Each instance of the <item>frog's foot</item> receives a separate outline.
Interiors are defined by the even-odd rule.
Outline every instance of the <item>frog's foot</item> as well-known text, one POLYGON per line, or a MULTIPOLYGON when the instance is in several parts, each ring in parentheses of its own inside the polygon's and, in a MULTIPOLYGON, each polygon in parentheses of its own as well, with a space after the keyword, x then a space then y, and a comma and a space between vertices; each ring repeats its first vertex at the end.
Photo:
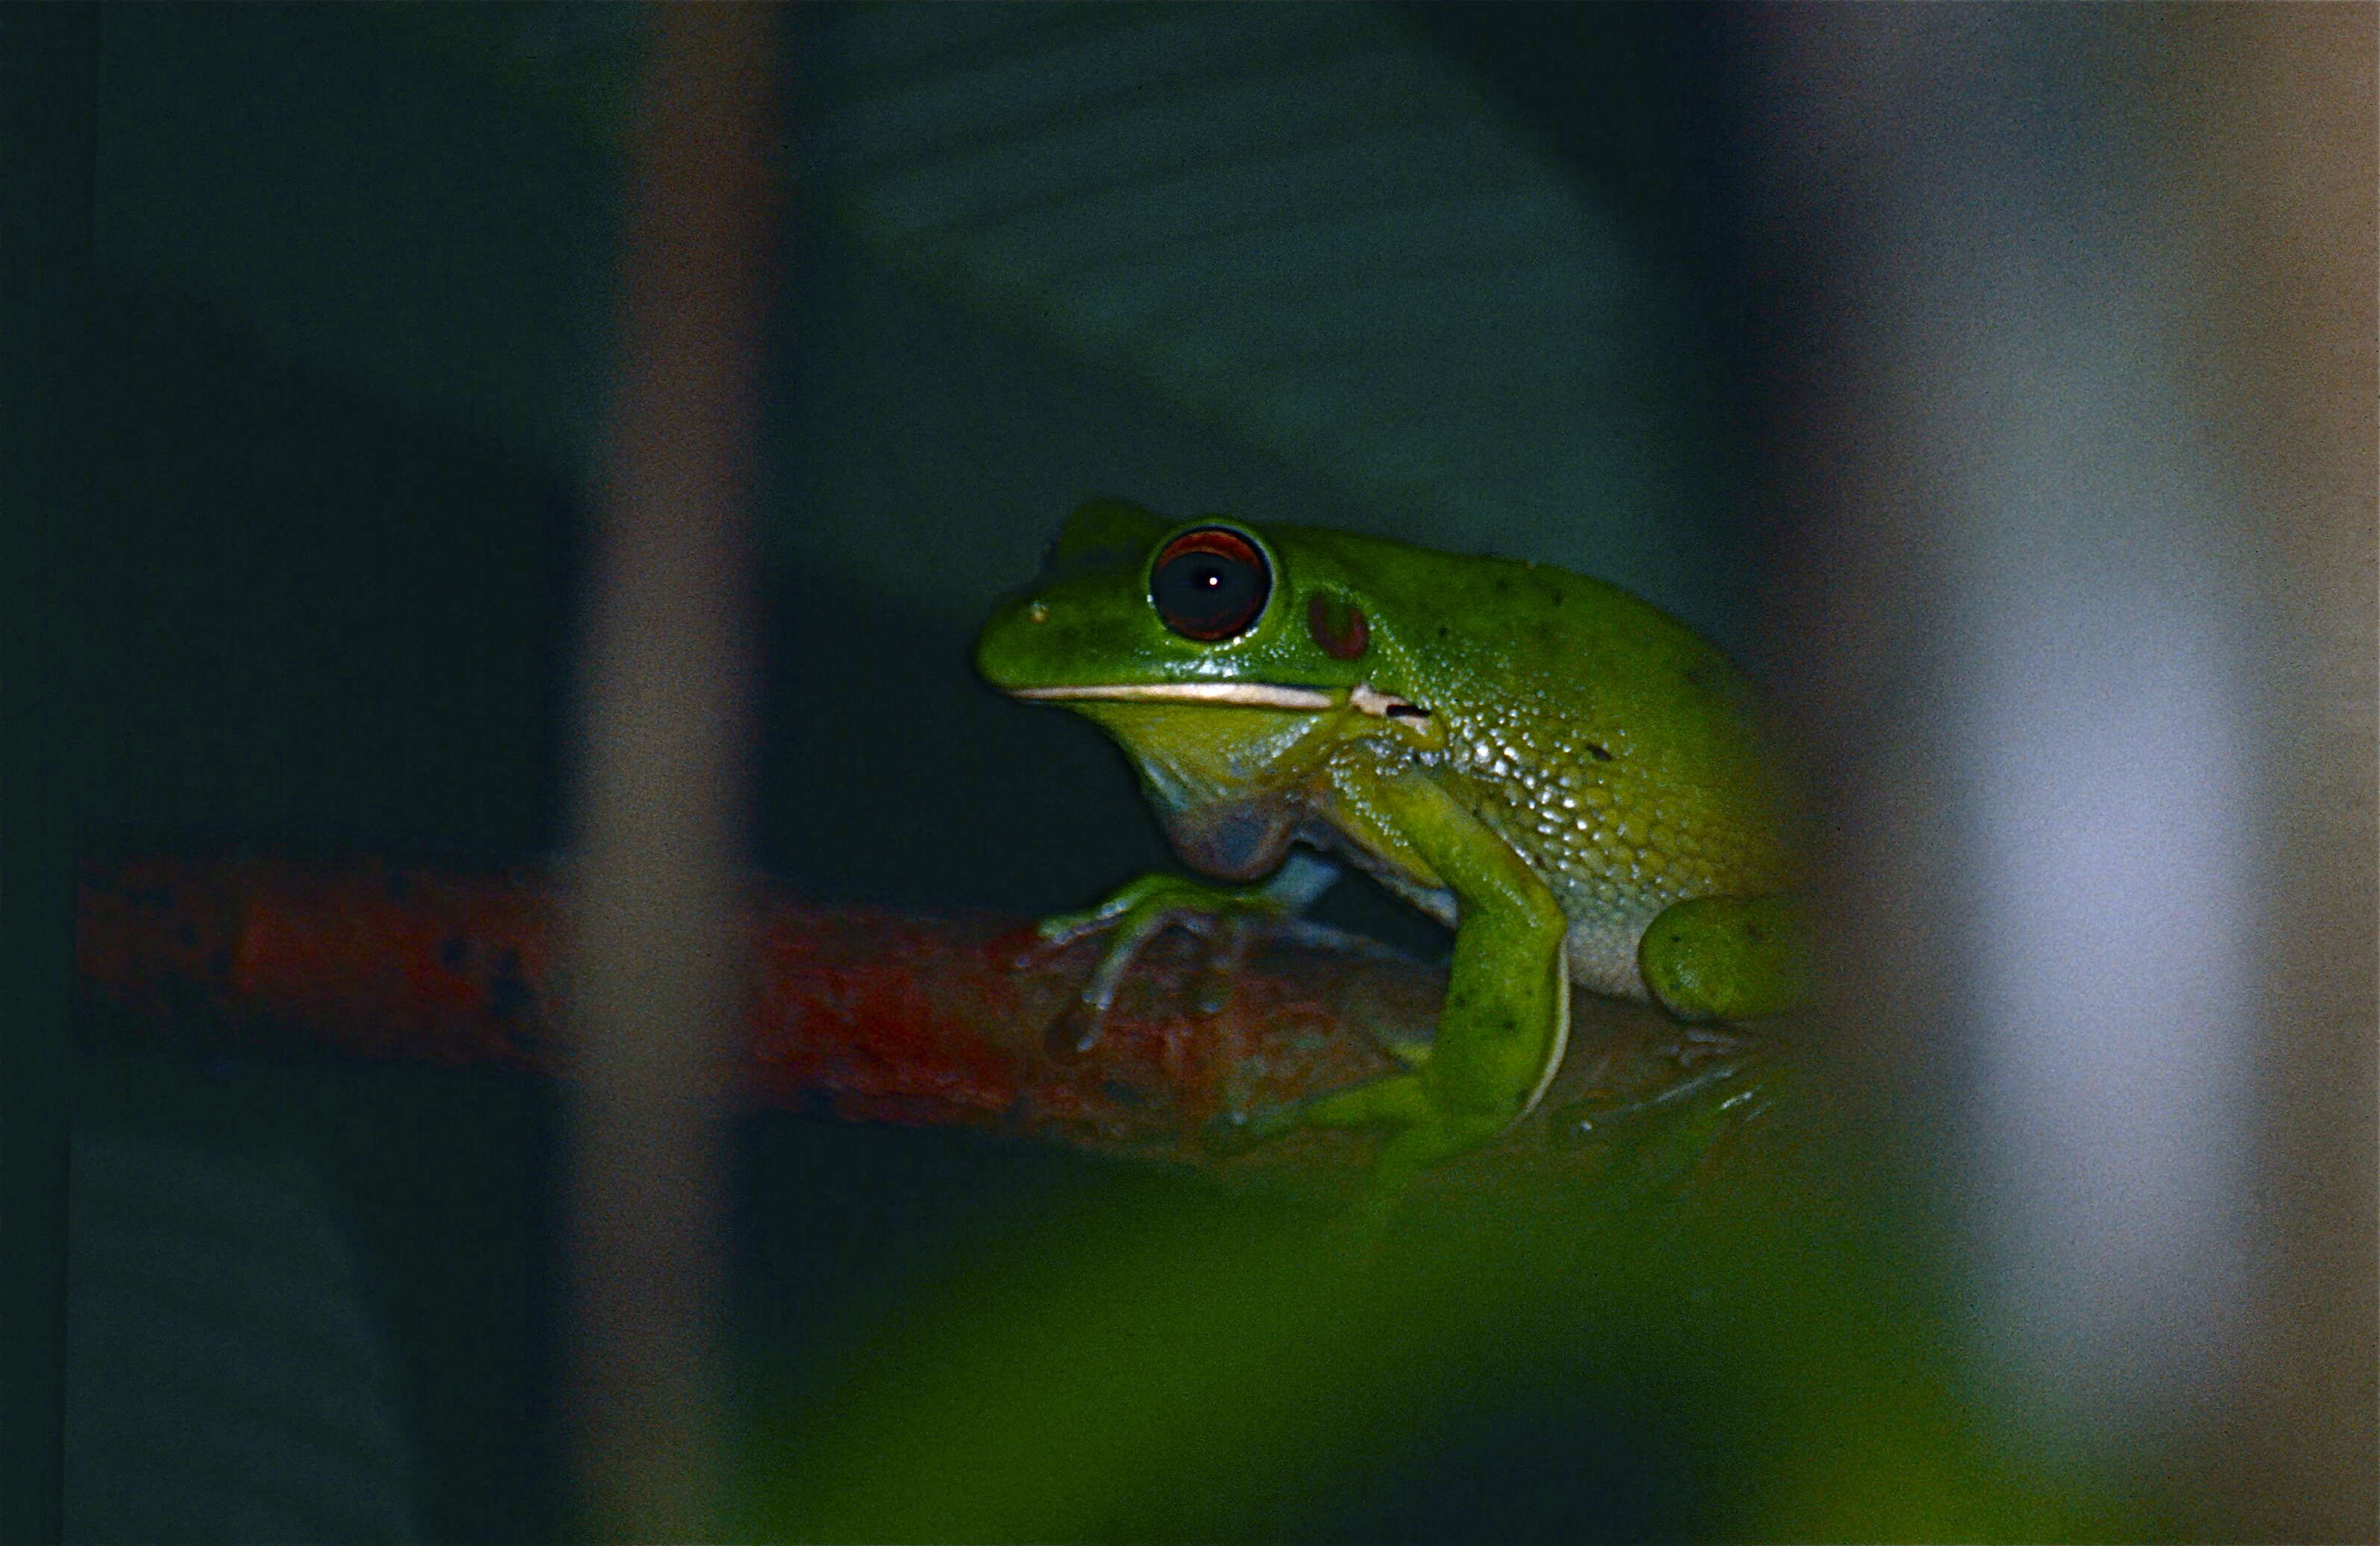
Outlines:
POLYGON ((1428 1167, 1487 1144, 1511 1125, 1511 1113, 1450 1113, 1438 1106, 1424 1076, 1407 1072, 1312 1100, 1256 1113, 1236 1113, 1216 1117, 1206 1128, 1208 1151, 1227 1158, 1305 1127, 1342 1128, 1385 1126, 1392 1129, 1375 1160, 1362 1195, 1344 1222, 1348 1246, 1365 1254, 1381 1244, 1383 1229, 1413 1181, 1428 1167))
POLYGON ((1050 1027, 1045 1041, 1051 1056, 1077 1058, 1096 1046, 1123 981, 1145 947, 1168 927, 1179 926, 1220 943, 1203 971, 1197 1002, 1201 1014, 1216 1014, 1228 1004, 1232 980, 1247 951, 1250 924, 1291 918, 1336 879, 1336 871, 1325 862, 1294 855, 1271 880, 1257 887, 1221 887, 1175 875, 1151 874, 1129 883, 1090 910, 1045 919, 1038 931, 1043 949, 1062 948, 1095 931, 1112 931, 1105 952, 1074 1001, 1050 1027))
POLYGON ((1729 1093, 1717 1103, 1719 1111, 1735 1111, 1742 1101, 1758 1096, 1757 1082, 1744 1083, 1745 1065, 1740 1059, 1724 1057, 1696 1066, 1682 1064, 1680 1076, 1647 1092, 1626 1094, 1591 1091, 1550 1113, 1548 1129, 1565 1140, 1587 1139, 1608 1135, 1728 1087, 1729 1093))
POLYGON ((1658 914, 1638 946, 1640 974, 1655 1000, 1677 1017, 1690 1021, 1756 1019, 1789 1010, 1808 997, 1808 945, 1797 907, 1789 896, 1746 898, 1713 896, 1679 902, 1658 914))
POLYGON ((1304 1107, 1300 1116, 1305 1125, 1323 1127, 1387 1126, 1392 1129, 1376 1158, 1356 1217, 1375 1229, 1384 1223, 1413 1182, 1427 1168, 1487 1144, 1511 1126, 1515 1112, 1451 1108, 1423 1072, 1396 1075, 1318 1099, 1304 1107))

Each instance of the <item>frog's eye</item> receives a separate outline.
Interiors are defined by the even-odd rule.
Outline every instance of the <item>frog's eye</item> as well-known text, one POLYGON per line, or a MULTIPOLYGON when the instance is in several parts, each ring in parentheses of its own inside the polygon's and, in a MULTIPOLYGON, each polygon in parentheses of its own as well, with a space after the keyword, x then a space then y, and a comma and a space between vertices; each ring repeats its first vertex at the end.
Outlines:
POLYGON ((1227 528, 1210 527, 1191 530, 1171 540, 1159 553, 1152 566, 1149 586, 1150 600, 1164 626, 1185 638, 1204 642, 1223 640, 1246 632, 1263 613, 1271 590, 1270 568, 1261 551, 1244 534, 1227 528))

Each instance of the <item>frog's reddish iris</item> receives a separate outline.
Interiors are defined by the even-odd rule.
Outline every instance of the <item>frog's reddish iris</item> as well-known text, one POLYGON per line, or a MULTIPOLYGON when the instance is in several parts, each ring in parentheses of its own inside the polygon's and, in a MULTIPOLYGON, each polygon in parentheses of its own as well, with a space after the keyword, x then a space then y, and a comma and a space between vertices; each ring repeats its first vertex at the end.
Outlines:
POLYGON ((1186 638, 1202 642, 1220 641, 1245 633, 1261 616, 1272 588, 1269 566, 1260 549, 1244 534, 1227 528, 1207 527, 1185 532, 1164 544, 1151 567, 1149 600, 1167 627, 1186 638))

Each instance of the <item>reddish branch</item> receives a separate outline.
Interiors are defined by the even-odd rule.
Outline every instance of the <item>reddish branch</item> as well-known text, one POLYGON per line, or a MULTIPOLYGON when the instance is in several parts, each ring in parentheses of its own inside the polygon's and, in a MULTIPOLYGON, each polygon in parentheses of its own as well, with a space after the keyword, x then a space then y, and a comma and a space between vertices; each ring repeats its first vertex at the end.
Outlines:
MULTIPOLYGON (((1254 1148, 1210 1140, 1238 1114, 1260 1114, 1392 1070, 1380 1043, 1426 1038, 1445 985, 1437 969, 1292 927, 1255 930, 1245 957, 1230 966, 1215 946, 1175 930, 1146 949, 1087 1053, 1056 1055, 1050 1036, 1099 955, 1098 938, 1052 951, 1024 920, 984 913, 933 915, 808 905, 763 882, 754 886, 741 1083, 756 1101, 852 1120, 978 1126, 1087 1149, 1187 1163, 1345 1175, 1368 1152, 1362 1136, 1306 1133, 1254 1148)), ((562 1068, 553 960, 554 882, 540 874, 473 875, 371 861, 334 866, 249 857, 215 860, 145 858, 86 869, 79 899, 79 964, 95 1033, 212 1054, 329 1055, 557 1073, 562 1068)), ((1626 1110, 1761 1059, 1758 1049, 1695 1037, 1646 1010, 1582 997, 1563 1077, 1518 1145, 1558 1161, 1580 1113, 1626 1110)))

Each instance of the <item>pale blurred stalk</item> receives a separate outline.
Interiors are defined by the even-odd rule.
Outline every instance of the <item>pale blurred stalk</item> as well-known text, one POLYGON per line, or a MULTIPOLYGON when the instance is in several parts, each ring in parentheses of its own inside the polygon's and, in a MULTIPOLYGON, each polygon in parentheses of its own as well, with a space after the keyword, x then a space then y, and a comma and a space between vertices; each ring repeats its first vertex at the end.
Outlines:
POLYGON ((2206 374, 2202 409, 2234 464, 2252 540, 2268 544, 2269 627, 2262 643, 2275 706, 2265 717, 2269 846, 2259 938, 2259 1103, 2252 1125, 2260 1211, 2255 1247, 2262 1262, 2245 1355, 2218 1420, 2203 1434, 2197 1458, 2213 1491, 2217 1530, 2246 1540, 2380 1540, 2380 1373, 2375 1099, 2375 864, 2380 862, 2375 596, 2380 528, 2380 355, 2374 289, 2380 286, 2380 106, 2374 105, 2380 13, 2369 6, 2263 6, 2191 12, 2191 73, 2174 87, 2206 115, 2192 190, 2204 201, 2207 286, 2193 298, 2206 374))
POLYGON ((1762 220, 1779 271, 1808 285, 1778 303, 1798 350, 1787 373, 1788 471, 1776 494, 1802 517, 1773 589, 1771 624, 1830 839, 1834 1008, 1884 1131, 1940 1211, 1978 1383, 2019 1438, 2163 1494, 2212 1534, 2368 1540, 2374 1528, 2373 13, 2367 9, 1812 8, 1762 12, 1762 220))
POLYGON ((576 871, 563 959, 574 1074, 567 1211, 576 1319, 568 1394, 584 1528, 607 1538, 683 1541, 716 1530, 719 1476, 714 1335, 720 1281, 722 1102, 742 1005, 738 935, 746 836, 753 663, 753 501, 759 381, 778 202, 768 161, 778 62, 771 11, 743 5, 658 7, 628 151, 614 378, 599 473, 597 537, 579 665, 583 721, 573 817, 576 871))

